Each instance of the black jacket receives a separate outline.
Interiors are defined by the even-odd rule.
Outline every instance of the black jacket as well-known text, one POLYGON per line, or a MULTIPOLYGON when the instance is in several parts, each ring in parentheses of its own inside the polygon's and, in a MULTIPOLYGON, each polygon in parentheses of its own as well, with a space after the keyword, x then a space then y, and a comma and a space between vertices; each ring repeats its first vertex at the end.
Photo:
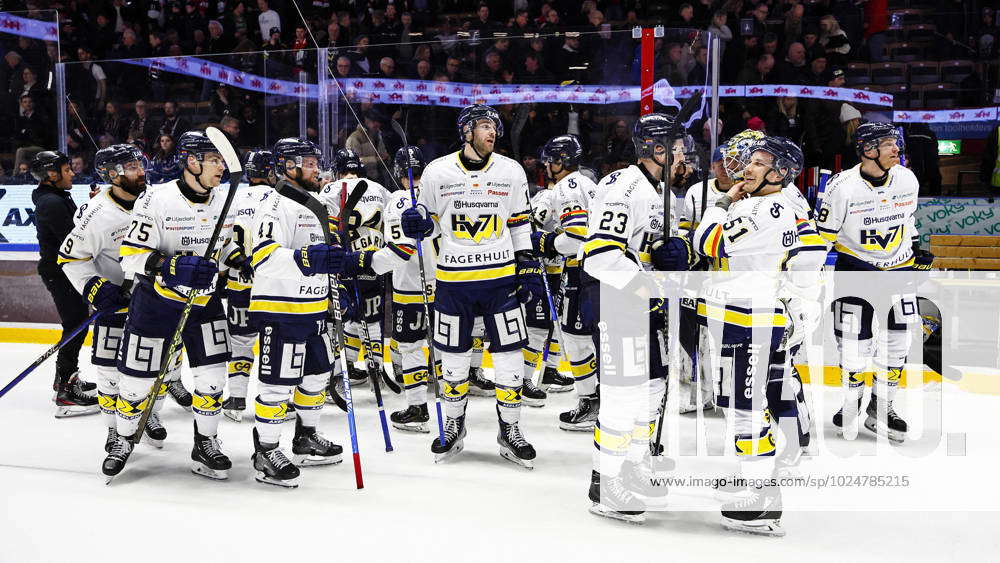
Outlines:
POLYGON ((58 189, 48 185, 39 185, 32 193, 32 200, 35 206, 35 219, 36 229, 40 250, 40 257, 38 268, 40 272, 58 270, 57 261, 58 252, 66 236, 70 233, 74 226, 73 216, 77 209, 69 190, 58 189))

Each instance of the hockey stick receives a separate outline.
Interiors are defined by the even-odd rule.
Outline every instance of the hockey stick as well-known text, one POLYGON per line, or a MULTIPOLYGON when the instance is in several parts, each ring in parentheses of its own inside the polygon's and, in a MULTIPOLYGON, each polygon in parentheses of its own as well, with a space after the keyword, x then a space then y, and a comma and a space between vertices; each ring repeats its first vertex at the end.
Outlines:
MULTIPOLYGON (((379 382, 380 376, 376 371, 383 371, 376 365, 372 349, 371 341, 364 309, 365 305, 360 296, 357 280, 353 279, 352 284, 357 305, 362 341, 365 351, 367 368, 375 396, 386 452, 392 452, 393 448, 389 431, 379 382)), ((349 219, 349 215, 342 214, 341 220, 339 225, 342 244, 345 248, 350 248, 350 239, 347 223, 349 219)), ((358 193, 358 199, 367 189, 367 183, 363 179, 355 185, 352 195, 358 193)), ((347 187, 346 182, 342 184, 340 198, 342 210, 346 207, 347 195, 347 187)), ((346 359, 346 348, 341 351, 346 359)))
MULTIPOLYGON (((208 260, 213 257, 238 186, 243 174, 242 165, 235 150, 224 133, 213 127, 206 128, 206 134, 219 152, 225 162, 230 174, 230 182, 229 189, 204 255, 208 260)), ((176 328, 170 340, 166 353, 162 358, 160 368, 147 397, 147 405, 140 417, 137 430, 132 439, 133 446, 141 441, 147 421, 152 413, 158 397, 158 391, 170 369, 171 361, 180 349, 183 331, 199 291, 191 290, 186 301, 176 328)))
MULTIPOLYGON (((539 262, 542 270, 541 275, 546 298, 548 305, 551 324, 547 333, 546 339, 543 343, 543 347, 541 365, 544 366, 548 359, 549 350, 555 327, 558 322, 558 314, 556 310, 551 291, 548 283, 547 274, 543 259, 539 256, 539 262)), ((529 189, 525 186, 525 193, 527 200, 529 217, 528 222, 533 235, 538 231, 534 222, 534 208, 532 207, 529 189)), ((544 368, 537 368, 533 371, 532 378, 534 378, 535 371, 543 371, 544 368)))
MULTIPOLYGON (((357 489, 363 489, 363 481, 352 396, 347 365, 345 335, 343 328, 343 316, 339 302, 339 296, 334 296, 334 288, 339 287, 339 276, 328 275, 328 295, 334 318, 334 332, 337 336, 337 342, 328 330, 327 335, 331 350, 336 350, 339 344, 341 374, 344 385, 344 399, 342 407, 336 391, 331 391, 335 401, 347 414, 357 489)), ((329 228, 329 211, 320 201, 303 191, 296 189, 289 184, 279 183, 279 194, 292 200, 305 207, 316 216, 322 227, 325 244, 331 245, 335 242, 329 228)), ((342 204, 340 221, 347 220, 366 188, 366 184, 342 204)))
POLYGON ((59 342, 47 350, 29 366, 0 390, 0 397, 3 397, 7 393, 22 380, 28 376, 31 372, 51 356, 55 354, 80 333, 88 327, 103 312, 99 311, 94 313, 59 342))
MULTIPOLYGON (((437 378, 437 367, 431 323, 431 310, 427 288, 427 280, 422 249, 423 240, 416 240, 416 245, 418 260, 422 300, 424 311, 426 340, 428 349, 428 383, 433 386, 437 421, 439 430, 439 443, 443 448, 445 444, 444 426, 439 385, 437 378)), ((417 204, 412 167, 408 161, 407 169, 412 209, 416 209, 417 204)), ((396 120, 392 120, 391 125, 393 129, 402 138, 404 146, 409 146, 406 136, 405 131, 396 120)))
MULTIPOLYGON (((671 205, 674 198, 670 180, 670 171, 673 165, 673 139, 679 132, 684 130, 685 123, 701 105, 702 91, 697 89, 680 109, 676 116, 671 130, 668 135, 670 146, 666 148, 666 159, 662 174, 664 186, 663 190, 664 212, 663 226, 664 232, 664 244, 673 235, 673 225, 671 219, 671 205)), ((676 345, 672 345, 669 341, 669 335, 679 333, 675 328, 679 328, 678 307, 671 307, 672 299, 668 296, 667 306, 663 308, 663 312, 668 338, 665 339, 668 346, 668 358, 674 354, 670 351, 676 351, 676 345), (670 314, 671 309, 675 309, 674 314, 670 314)), ((659 456, 661 445, 663 423, 668 394, 664 392, 660 405, 657 422, 655 439, 650 449, 659 456)), ((668 367, 674 363, 667 359, 668 367)))

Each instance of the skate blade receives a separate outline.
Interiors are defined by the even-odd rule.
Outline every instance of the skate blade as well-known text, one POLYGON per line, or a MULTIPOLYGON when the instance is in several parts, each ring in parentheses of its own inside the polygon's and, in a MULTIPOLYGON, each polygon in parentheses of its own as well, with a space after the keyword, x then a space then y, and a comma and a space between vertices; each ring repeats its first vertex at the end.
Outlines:
POLYGON ((215 480, 227 480, 229 476, 228 470, 214 470, 200 463, 196 462, 190 466, 192 473, 215 480))
POLYGON ((523 405, 535 408, 539 408, 544 407, 546 399, 537 400, 539 399, 529 399, 523 396, 521 401, 523 405))
POLYGON ((106 486, 110 486, 116 476, 105 476, 105 484, 106 486))
POLYGON ((299 467, 306 467, 338 464, 342 462, 342 455, 338 454, 333 456, 319 456, 307 454, 293 454, 293 463, 299 467))
POLYGON ((722 517, 722 526, 726 529, 732 531, 754 535, 758 535, 776 537, 784 537, 785 531, 780 524, 780 520, 776 519, 767 519, 751 521, 740 521, 731 519, 726 517, 722 517))
POLYGON ((898 444, 904 443, 906 437, 906 433, 901 433, 897 431, 891 430, 875 419, 869 417, 864 424, 865 428, 879 436, 886 437, 891 442, 898 444))
POLYGON ((258 471, 255 476, 255 480, 261 483, 284 488, 297 488, 299 485, 299 479, 297 478, 286 480, 280 480, 269 477, 262 472, 258 471))
POLYGON ((595 427, 595 422, 579 423, 568 423, 560 422, 559 425, 560 429, 571 432, 592 432, 595 427))
POLYGON ((469 396, 482 397, 495 397, 495 391, 491 390, 485 390, 477 388, 470 386, 468 393, 469 396))
POLYGON ((460 453, 464 450, 464 443, 461 441, 457 441, 452 447, 449 451, 439 454, 435 454, 435 463, 441 463, 446 461, 454 457, 460 453))
POLYGON ((555 394, 561 393, 568 392, 573 389, 574 385, 558 386, 554 385, 550 385, 544 389, 547 393, 557 393, 555 394))
POLYGON ((244 411, 240 410, 230 409, 229 410, 223 409, 223 415, 227 418, 237 423, 241 423, 242 421, 244 411))
POLYGON ((156 440, 151 438, 148 434, 144 434, 142 441, 147 444, 152 446, 158 449, 162 449, 164 444, 164 440, 156 440))
POLYGON ((632 524, 640 525, 644 523, 645 519, 645 513, 633 514, 625 514, 613 510, 599 503, 593 503, 589 510, 593 514, 612 519, 623 521, 632 524))
POLYGON ((68 418, 87 415, 94 414, 100 411, 100 408, 97 404, 92 407, 86 406, 56 406, 55 418, 68 418))
POLYGON ((520 459, 509 450, 503 447, 499 447, 499 453, 503 458, 508 460, 517 465, 529 470, 534 470, 533 460, 520 459))
POLYGON ((407 423, 391 422, 393 427, 402 431, 417 433, 429 433, 428 423, 407 423))

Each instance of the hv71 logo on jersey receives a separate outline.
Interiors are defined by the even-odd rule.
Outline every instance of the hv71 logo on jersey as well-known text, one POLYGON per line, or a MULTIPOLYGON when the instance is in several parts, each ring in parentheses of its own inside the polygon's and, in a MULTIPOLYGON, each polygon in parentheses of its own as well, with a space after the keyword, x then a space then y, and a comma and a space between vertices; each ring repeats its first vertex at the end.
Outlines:
POLYGON ((503 231, 504 223, 498 215, 494 214, 470 216, 463 214, 454 214, 452 217, 452 230, 456 239, 460 239, 471 240, 477 243, 481 242, 486 239, 495 239, 500 237, 503 231))
POLYGON ((862 229, 860 239, 862 247, 867 250, 882 250, 887 251, 899 246, 903 225, 896 225, 889 229, 884 233, 875 229, 862 229))

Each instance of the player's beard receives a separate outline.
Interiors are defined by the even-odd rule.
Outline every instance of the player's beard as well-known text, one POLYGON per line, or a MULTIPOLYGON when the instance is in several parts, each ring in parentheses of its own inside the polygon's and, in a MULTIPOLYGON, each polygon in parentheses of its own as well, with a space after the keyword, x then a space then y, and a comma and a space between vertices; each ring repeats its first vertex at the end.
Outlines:
POLYGON ((131 181, 126 178, 122 178, 122 183, 121 187, 123 190, 131 195, 138 197, 144 192, 147 186, 144 175, 139 177, 135 181, 131 181))
POLYGON ((300 186, 307 191, 314 192, 319 192, 320 184, 318 180, 315 181, 311 178, 307 178, 301 167, 298 172, 298 178, 295 179, 300 186))

